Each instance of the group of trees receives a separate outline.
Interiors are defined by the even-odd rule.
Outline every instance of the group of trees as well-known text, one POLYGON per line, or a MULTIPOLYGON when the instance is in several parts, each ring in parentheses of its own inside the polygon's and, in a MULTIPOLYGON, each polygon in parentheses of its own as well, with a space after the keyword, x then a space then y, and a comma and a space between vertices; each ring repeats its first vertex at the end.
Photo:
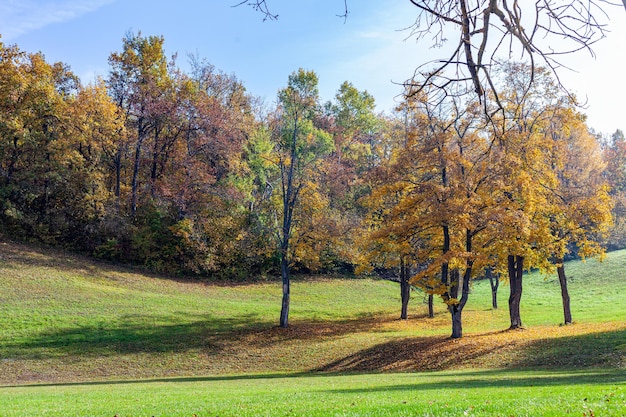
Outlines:
POLYGON ((545 70, 511 62, 491 83, 497 92, 497 111, 485 112, 485 101, 478 95, 431 100, 440 93, 427 85, 407 84, 406 99, 392 114, 375 114, 374 98, 345 81, 331 102, 320 101, 317 74, 301 69, 294 72, 269 106, 249 94, 237 78, 220 71, 199 57, 189 57, 189 71, 182 71, 175 58, 165 56, 162 37, 127 34, 119 52, 111 53, 108 77, 86 86, 63 63, 48 64, 43 56, 0 43, 0 225, 5 234, 61 245, 106 259, 137 264, 161 272, 243 279, 273 274, 282 276, 283 296, 280 326, 288 326, 291 270, 333 272, 369 271, 399 278, 402 290, 402 316, 406 318, 411 284, 424 290, 430 297, 441 296, 451 313, 454 337, 462 336, 462 311, 469 297, 471 280, 486 274, 510 281, 511 327, 522 326, 519 311, 523 271, 530 268, 557 269, 562 286, 565 322, 571 322, 564 265, 567 256, 600 256, 609 231, 613 248, 626 246, 624 201, 626 142, 620 131, 604 142, 589 130, 573 102, 545 70), (617 226, 609 230, 613 205, 617 226))
POLYGON ((402 146, 397 146, 376 172, 375 184, 369 197, 371 210, 368 220, 372 231, 369 254, 395 263, 401 269, 409 265, 415 269, 411 282, 428 293, 441 296, 451 313, 453 338, 462 336, 462 311, 469 298, 471 281, 474 277, 494 274, 507 277, 510 287, 509 308, 512 328, 521 327, 520 305, 523 272, 531 268, 558 270, 563 295, 565 323, 572 323, 564 264, 565 257, 572 253, 582 257, 599 256, 603 253, 602 244, 611 224, 611 200, 605 176, 605 165, 598 139, 588 131, 582 116, 562 93, 546 70, 536 69, 534 75, 538 79, 530 90, 525 88, 530 71, 526 65, 510 63, 503 74, 499 100, 505 112, 499 121, 496 113, 487 121, 478 100, 463 106, 455 100, 448 106, 433 106, 425 93, 416 95, 409 92, 403 109, 406 133, 402 146))

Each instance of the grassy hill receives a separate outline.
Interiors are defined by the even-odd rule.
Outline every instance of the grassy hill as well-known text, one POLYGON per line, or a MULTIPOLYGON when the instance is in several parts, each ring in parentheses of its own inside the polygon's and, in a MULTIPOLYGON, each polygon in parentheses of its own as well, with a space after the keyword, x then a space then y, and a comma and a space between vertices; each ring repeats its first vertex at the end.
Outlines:
POLYGON ((410 321, 398 321, 400 303, 397 283, 368 279, 298 279, 294 280, 290 329, 276 327, 280 306, 280 285, 276 282, 230 285, 167 279, 99 263, 63 252, 2 241, 0 245, 0 384, 40 383, 166 377, 321 371, 346 372, 415 371, 472 368, 551 368, 624 367, 626 354, 626 316, 624 309, 626 251, 611 253, 605 261, 572 262, 567 265, 575 326, 561 326, 560 290, 556 277, 531 274, 526 277, 521 313, 527 329, 508 333, 507 286, 500 287, 500 310, 491 310, 488 282, 476 282, 464 314, 464 339, 449 340, 449 316, 441 304, 434 319, 427 318, 423 294, 413 292, 410 321))
POLYGON ((507 286, 500 288, 500 310, 491 310, 489 282, 476 282, 464 313, 465 337, 451 341, 449 315, 439 303, 435 319, 427 318, 423 294, 413 292, 410 321, 398 321, 400 306, 399 287, 392 282, 368 279, 301 278, 294 281, 290 329, 277 328, 281 291, 279 282, 229 285, 168 279, 96 262, 67 253, 0 240, 0 415, 8 417, 41 416, 387 416, 495 416, 623 416, 626 409, 626 315, 624 309, 626 251, 611 253, 605 262, 569 262, 574 326, 561 326, 560 291, 555 277, 532 274, 526 276, 521 315, 527 327, 520 331, 508 331, 507 286))

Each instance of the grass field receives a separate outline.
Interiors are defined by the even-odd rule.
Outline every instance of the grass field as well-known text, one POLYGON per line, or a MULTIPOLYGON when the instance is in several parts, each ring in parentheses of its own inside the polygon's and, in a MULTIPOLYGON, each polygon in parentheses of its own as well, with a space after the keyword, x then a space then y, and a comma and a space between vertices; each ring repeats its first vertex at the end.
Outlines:
POLYGON ((296 278, 293 283, 290 329, 277 328, 281 291, 278 282, 226 285, 167 279, 96 263, 64 252, 0 241, 0 392, 0 416, 101 415, 105 416, 324 415, 518 415, 626 415, 624 384, 626 380, 626 281, 623 275, 626 251, 611 253, 605 262, 572 262, 567 265, 575 325, 563 326, 557 278, 533 274, 526 276, 521 311, 526 330, 508 332, 507 286, 500 286, 500 310, 491 310, 489 282, 476 282, 464 314, 464 339, 449 340, 450 320, 441 304, 434 319, 427 319, 423 295, 415 291, 410 307, 410 321, 398 321, 400 305, 398 284, 373 279, 326 279, 296 278))

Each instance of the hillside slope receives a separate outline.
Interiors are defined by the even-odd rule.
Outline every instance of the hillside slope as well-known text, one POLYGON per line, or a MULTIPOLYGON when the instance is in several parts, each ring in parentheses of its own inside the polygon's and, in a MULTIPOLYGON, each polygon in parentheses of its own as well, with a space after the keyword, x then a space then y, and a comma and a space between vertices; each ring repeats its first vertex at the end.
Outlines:
MULTIPOLYGON (((605 262, 568 263, 575 326, 560 326, 560 295, 555 278, 532 274, 526 277, 522 313, 527 329, 507 333, 507 309, 491 310, 488 282, 476 282, 464 315, 465 338, 449 341, 449 316, 440 304, 435 319, 426 319, 422 293, 414 292, 408 321, 399 321, 400 293, 396 283, 371 279, 311 278, 294 280, 290 329, 276 327, 280 306, 280 286, 278 282, 229 285, 168 279, 99 263, 64 252, 0 240, 0 384, 90 381, 94 380, 258 373, 325 371, 393 371, 474 368, 555 367, 559 368, 624 367, 626 363, 626 319, 623 307, 626 285, 621 273, 626 262, 626 251, 611 253, 605 262)), ((503 286, 499 298, 505 308, 508 287, 503 286)))

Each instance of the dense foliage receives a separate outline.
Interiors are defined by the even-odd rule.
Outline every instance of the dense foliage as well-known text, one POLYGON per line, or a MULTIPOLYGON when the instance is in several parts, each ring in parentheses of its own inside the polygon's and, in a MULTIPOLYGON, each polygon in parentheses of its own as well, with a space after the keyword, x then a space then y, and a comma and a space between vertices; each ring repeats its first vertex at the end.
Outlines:
POLYGON ((86 86, 63 63, 48 64, 43 56, 0 43, 0 227, 5 234, 60 245, 106 259, 142 265, 155 271, 239 279, 280 274, 281 266, 305 271, 352 272, 358 266, 363 270, 392 271, 404 264, 414 284, 443 298, 451 308, 462 308, 468 289, 462 285, 489 268, 506 276, 509 257, 522 261, 520 268, 559 266, 568 255, 594 256, 601 254, 613 212, 617 227, 610 229, 612 248, 624 246, 624 137, 619 132, 603 144, 589 132, 584 118, 542 71, 532 74, 543 79, 537 91, 516 91, 530 71, 521 64, 511 64, 500 81, 499 102, 503 110, 488 121, 472 100, 444 102, 434 107, 425 89, 411 95, 390 115, 376 114, 374 98, 345 81, 332 101, 323 104, 317 94, 317 74, 300 69, 292 74, 272 109, 251 95, 235 76, 227 75, 200 58, 191 57, 188 72, 164 54, 163 37, 128 34, 123 40, 121 51, 110 54, 108 77, 86 86))

